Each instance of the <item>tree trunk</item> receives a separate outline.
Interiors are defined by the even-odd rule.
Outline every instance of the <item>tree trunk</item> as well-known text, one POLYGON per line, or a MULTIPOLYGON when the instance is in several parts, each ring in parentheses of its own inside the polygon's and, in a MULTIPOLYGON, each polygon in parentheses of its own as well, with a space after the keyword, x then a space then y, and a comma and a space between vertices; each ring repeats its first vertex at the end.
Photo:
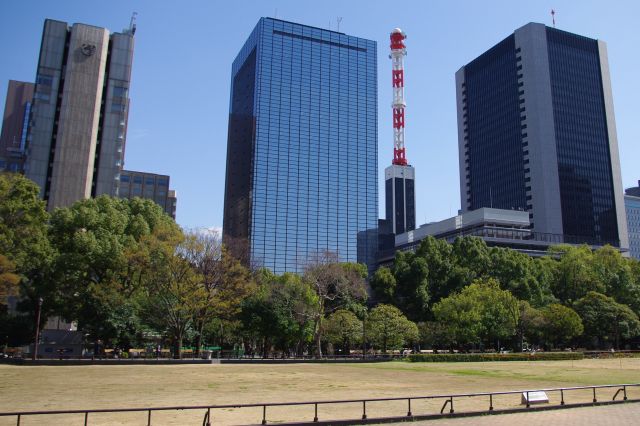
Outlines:
POLYGON ((200 356, 200 350, 202 343, 202 337, 204 325, 204 323, 202 323, 197 326, 198 332, 196 337, 194 357, 199 358, 200 356))
POLYGON ((322 316, 323 315, 319 316, 316 322, 314 329, 315 336, 314 337, 316 349, 316 357, 320 359, 321 357, 322 359, 321 337, 322 316))
POLYGON ((174 359, 182 359, 182 354, 181 350, 182 344, 182 335, 176 336, 174 344, 174 359))

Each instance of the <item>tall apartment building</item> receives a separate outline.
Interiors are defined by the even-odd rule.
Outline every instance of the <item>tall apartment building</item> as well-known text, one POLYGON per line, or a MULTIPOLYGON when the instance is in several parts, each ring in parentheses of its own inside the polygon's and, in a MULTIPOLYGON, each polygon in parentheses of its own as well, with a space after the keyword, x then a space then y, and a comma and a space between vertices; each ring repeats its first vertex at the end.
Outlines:
POLYGON ((640 181, 638 181, 638 186, 626 189, 624 197, 627 220, 629 243, 629 250, 631 257, 640 260, 640 181))
POLYGON ((377 55, 375 42, 337 32, 270 18, 261 18, 233 63, 227 153, 223 237, 226 241, 241 240, 248 242, 252 262, 268 268, 277 273, 301 271, 313 256, 328 250, 337 253, 341 261, 357 261, 371 266, 375 263, 377 240, 375 233, 366 233, 367 237, 358 239, 358 233, 377 229, 378 213, 377 148, 377 55))
POLYGON ((70 27, 65 21, 45 20, 44 28, 36 78, 36 85, 27 148, 26 176, 35 181, 41 188, 41 195, 48 203, 48 209, 67 206, 78 200, 104 194, 115 196, 118 194, 120 171, 123 165, 129 100, 128 95, 130 82, 134 43, 133 29, 111 34, 107 29, 83 24, 74 24, 70 27))
POLYGON ((2 130, 0 136, 0 171, 22 172, 24 168, 24 157, 26 142, 28 125, 34 90, 34 84, 32 83, 10 80, 8 86, 2 125, 2 130))
POLYGON ((622 248, 628 248, 627 227, 622 190, 619 157, 606 46, 604 42, 530 22, 457 71, 456 78, 461 204, 463 213, 483 207, 528 211, 533 232, 560 236, 559 242, 599 244, 609 243, 622 248))

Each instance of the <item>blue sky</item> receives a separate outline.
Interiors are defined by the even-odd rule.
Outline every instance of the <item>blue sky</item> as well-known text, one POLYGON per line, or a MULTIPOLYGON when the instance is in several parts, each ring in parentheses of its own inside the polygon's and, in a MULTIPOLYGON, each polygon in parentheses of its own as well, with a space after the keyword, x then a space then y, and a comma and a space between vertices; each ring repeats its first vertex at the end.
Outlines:
POLYGON ((388 35, 393 28, 400 27, 408 34, 405 64, 407 157, 416 170, 418 224, 443 219, 455 214, 460 207, 454 74, 459 68, 528 22, 540 22, 551 25, 550 9, 556 9, 557 28, 607 41, 624 187, 634 186, 640 178, 638 164, 640 159, 638 102, 640 83, 637 72, 640 68, 640 34, 637 30, 640 7, 639 1, 470 1, 333 1, 212 1, 111 0, 107 1, 73 0, 3 0, 0 5, 0 104, 4 105, 8 79, 34 81, 44 18, 98 25, 117 32, 127 27, 132 11, 138 14, 131 97, 125 168, 170 174, 172 186, 178 193, 177 222, 185 228, 218 227, 222 224, 230 71, 232 61, 260 17, 268 16, 336 30, 337 17, 342 17, 340 30, 349 34, 378 41, 379 109, 379 162, 380 198, 383 199, 383 170, 392 160, 391 94, 390 61, 388 57, 388 35))

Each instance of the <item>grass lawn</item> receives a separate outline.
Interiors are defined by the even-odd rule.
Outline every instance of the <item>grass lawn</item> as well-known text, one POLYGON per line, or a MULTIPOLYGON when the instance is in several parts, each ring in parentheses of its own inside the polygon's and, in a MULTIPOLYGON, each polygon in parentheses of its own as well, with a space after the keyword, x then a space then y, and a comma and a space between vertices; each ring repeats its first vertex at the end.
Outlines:
MULTIPOLYGON (((324 400, 413 396, 603 384, 640 383, 640 359, 596 360, 533 362, 435 363, 311 364, 260 365, 94 366, 31 367, 0 365, 0 411, 145 407, 143 406, 193 405, 324 400)), ((233 424, 260 423, 262 409, 220 409, 213 413, 213 424, 233 424)), ((182 425, 187 424, 202 424, 203 412, 167 412, 153 415, 152 424, 182 425)), ((131 414, 98 414, 89 418, 89 425, 146 424, 146 413, 131 414)), ((271 423, 289 419, 313 420, 313 406, 300 406, 291 408, 268 409, 267 418, 271 423)), ((319 407, 319 419, 360 417, 361 404, 319 407)), ((83 425, 83 416, 27 417, 22 419, 21 425, 44 424, 83 425)), ((369 416, 406 414, 406 401, 389 403, 372 403, 367 406, 369 416)), ((438 412, 444 401, 413 401, 412 408, 414 414, 438 412)), ((487 408, 487 400, 462 399, 456 402, 456 411, 487 408)), ((520 403, 518 395, 493 399, 496 407, 516 406, 520 403)), ((567 402, 590 401, 591 392, 565 395, 567 402)), ((15 425, 15 418, 0 418, 0 425, 15 425)), ((602 391, 601 399, 610 399, 615 391, 602 391)), ((640 398, 639 389, 629 391, 630 398, 640 398)))

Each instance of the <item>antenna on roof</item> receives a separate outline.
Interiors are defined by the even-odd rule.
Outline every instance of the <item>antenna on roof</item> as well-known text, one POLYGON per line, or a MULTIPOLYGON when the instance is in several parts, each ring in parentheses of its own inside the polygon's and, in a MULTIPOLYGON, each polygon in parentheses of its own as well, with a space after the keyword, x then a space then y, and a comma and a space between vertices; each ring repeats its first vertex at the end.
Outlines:
POLYGON ((343 18, 341 17, 337 17, 337 32, 341 31, 340 30, 340 24, 343 18))
POLYGON ((136 22, 137 12, 133 12, 131 17, 129 29, 129 33, 132 35, 134 35, 136 31, 136 22))
POLYGON ((555 11, 553 8, 551 11, 552 18, 552 22, 554 29, 556 25, 555 20, 555 11))

